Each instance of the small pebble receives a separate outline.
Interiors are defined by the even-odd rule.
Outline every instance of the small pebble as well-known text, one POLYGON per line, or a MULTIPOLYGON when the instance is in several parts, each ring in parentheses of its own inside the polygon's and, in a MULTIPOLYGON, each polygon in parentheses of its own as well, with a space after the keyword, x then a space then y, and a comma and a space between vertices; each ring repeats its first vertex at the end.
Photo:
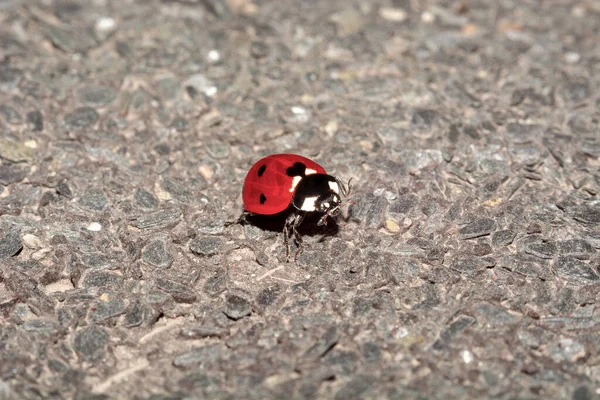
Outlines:
POLYGON ((400 231, 400 227, 396 221, 389 219, 388 218, 385 222, 387 230, 393 233, 396 233, 400 231))
POLYGON ((581 58, 580 54, 575 52, 568 52, 566 53, 565 54, 565 61, 570 64, 575 64, 579 62, 581 58))
POLYGON ((407 12, 400 8, 382 7, 379 11, 379 15, 384 19, 388 21, 395 22, 401 22, 407 19, 407 12))
POLYGON ((474 359, 473 353, 468 350, 465 350, 461 352, 461 355, 464 363, 466 364, 470 364, 474 359))
POLYGON ((109 32, 114 30, 116 26, 116 22, 113 18, 109 17, 100 17, 96 22, 95 27, 97 31, 107 32, 108 31, 109 32))
POLYGON ((295 117, 298 122, 307 122, 309 119, 308 113, 306 109, 302 107, 298 106, 295 106, 290 108, 295 117))
POLYGON ((433 13, 426 11, 421 14, 421 21, 425 23, 433 23, 435 20, 435 16, 433 13))
POLYGON ((29 248, 32 249, 40 249, 43 245, 39 237, 36 236, 32 234, 25 234, 22 239, 24 245, 29 248))
POLYGON ((219 52, 216 50, 210 50, 207 56, 209 61, 215 63, 221 60, 221 56, 219 52))
POLYGON ((29 140, 24 142, 24 146, 32 149, 36 149, 38 146, 37 142, 34 140, 29 140))
POLYGON ((100 223, 94 222, 88 225, 86 229, 90 231, 98 232, 99 231, 102 229, 102 225, 100 223))

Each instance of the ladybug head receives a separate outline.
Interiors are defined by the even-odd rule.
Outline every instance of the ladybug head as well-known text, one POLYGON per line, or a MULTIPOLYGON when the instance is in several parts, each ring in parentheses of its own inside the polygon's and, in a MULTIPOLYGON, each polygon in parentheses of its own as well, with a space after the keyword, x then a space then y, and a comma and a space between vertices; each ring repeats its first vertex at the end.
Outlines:
POLYGON ((315 203, 316 211, 324 213, 324 214, 319 220, 317 224, 319 226, 323 225, 327 225, 327 220, 328 216, 335 217, 340 213, 341 197, 335 192, 332 191, 328 193, 319 197, 315 203))
POLYGON ((341 198, 336 192, 331 191, 323 195, 318 198, 315 203, 315 207, 316 211, 328 214, 328 215, 335 216, 339 214, 339 209, 341 202, 341 198))

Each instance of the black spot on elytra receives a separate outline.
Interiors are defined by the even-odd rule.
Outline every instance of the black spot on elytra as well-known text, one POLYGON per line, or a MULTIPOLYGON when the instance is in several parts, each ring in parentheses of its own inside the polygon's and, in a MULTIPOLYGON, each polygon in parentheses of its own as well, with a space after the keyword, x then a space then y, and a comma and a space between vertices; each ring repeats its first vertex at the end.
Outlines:
POLYGON ((260 203, 261 205, 265 203, 267 199, 263 193, 261 193, 260 198, 260 203))
POLYGON ((266 164, 263 164, 258 170, 258 176, 261 177, 264 173, 266 170, 266 164))
POLYGON ((286 174, 291 177, 299 176, 301 177, 305 177, 306 167, 305 163, 297 162, 293 164, 293 166, 287 168, 286 170, 286 174))

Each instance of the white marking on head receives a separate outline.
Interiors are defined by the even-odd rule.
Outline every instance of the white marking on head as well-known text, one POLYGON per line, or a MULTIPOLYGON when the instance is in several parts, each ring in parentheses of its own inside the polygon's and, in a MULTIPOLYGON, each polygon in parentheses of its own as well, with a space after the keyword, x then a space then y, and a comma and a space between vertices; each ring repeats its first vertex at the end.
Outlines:
POLYGON ((307 175, 316 174, 317 172, 316 170, 307 168, 305 170, 305 175, 307 175))
POLYGON ((303 211, 315 211, 316 209, 316 202, 318 198, 316 197, 309 197, 305 198, 303 203, 300 209, 303 211))
POLYGON ((296 187, 297 187, 298 183, 301 181, 302 177, 300 176, 296 176, 293 178, 292 185, 289 191, 292 192, 294 192, 296 187))
POLYGON ((330 206, 329 202, 325 202, 324 204, 323 202, 323 205, 327 210, 330 206))
POLYGON ((339 187, 338 183, 333 181, 329 181, 328 183, 331 190, 337 194, 339 194, 339 187))

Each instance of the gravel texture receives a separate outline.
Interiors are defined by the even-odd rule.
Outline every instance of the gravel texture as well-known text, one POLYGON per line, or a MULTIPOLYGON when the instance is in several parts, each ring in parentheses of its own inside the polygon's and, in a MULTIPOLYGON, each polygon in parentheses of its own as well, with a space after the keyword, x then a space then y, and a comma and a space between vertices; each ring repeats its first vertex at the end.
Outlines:
POLYGON ((403 399, 598 399, 600 392, 600 252, 600 5, 598 1, 222 0, 39 1, 0 0, 0 400, 9 399, 403 399), (309 218, 304 226, 306 249, 295 263, 284 264, 285 252, 277 226, 223 226, 241 213, 241 190, 246 171, 260 156, 287 151, 311 157, 344 181, 353 178, 354 192, 337 225, 318 232, 309 218))

